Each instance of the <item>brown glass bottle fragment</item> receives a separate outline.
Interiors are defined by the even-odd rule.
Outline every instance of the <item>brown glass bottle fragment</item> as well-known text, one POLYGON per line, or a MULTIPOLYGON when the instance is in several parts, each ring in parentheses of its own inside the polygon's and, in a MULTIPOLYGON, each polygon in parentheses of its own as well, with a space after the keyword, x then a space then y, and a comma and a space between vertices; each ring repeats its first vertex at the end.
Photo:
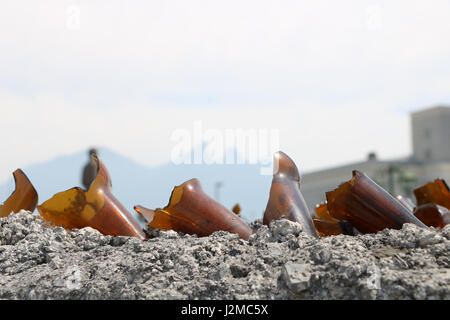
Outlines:
POLYGON ((340 185, 337 189, 326 193, 327 203, 328 210, 331 216, 342 221, 346 221, 362 233, 374 233, 382 230, 386 228, 400 229, 404 223, 412 223, 424 228, 428 228, 422 222, 413 215, 397 200, 363 173, 355 170, 352 179, 340 185))
POLYGON ((233 212, 238 215, 240 214, 241 210, 241 208, 239 204, 238 203, 234 205, 232 209, 232 213, 233 212))
POLYGON ((77 187, 58 193, 42 204, 37 207, 43 219, 49 221, 58 226, 63 226, 68 229, 76 228, 91 227, 99 230, 102 234, 118 236, 132 236, 144 240, 145 236, 144 232, 135 219, 111 193, 111 181, 110 176, 106 168, 94 154, 92 157, 97 165, 97 175, 87 191, 77 187))
POLYGON ((35 210, 38 200, 38 195, 35 189, 25 174, 21 169, 18 169, 12 173, 15 181, 15 190, 5 202, 0 207, 0 217, 8 216, 12 212, 16 213, 22 210, 27 210, 32 212, 35 210))
POLYGON ((446 181, 441 179, 437 179, 434 181, 426 184, 422 186, 417 188, 413 191, 417 201, 417 206, 418 206, 430 203, 436 204, 445 207, 450 210, 450 191, 446 181))
POLYGON ((442 206, 430 203, 418 206, 414 211, 414 215, 427 226, 438 228, 443 228, 450 223, 450 211, 446 208, 442 206))
POLYGON ((150 227, 159 229, 172 230, 189 234, 195 234, 199 236, 207 236, 217 231, 221 230, 236 233, 243 239, 248 240, 252 232, 250 226, 242 219, 237 215, 207 195, 203 190, 198 179, 192 179, 180 185, 175 187, 172 193, 168 204, 165 208, 152 210, 138 205, 133 208, 146 219, 150 227))
POLYGON ((343 221, 334 222, 326 221, 318 219, 313 219, 314 227, 315 225, 316 230, 320 237, 344 234, 342 235, 349 235, 354 236, 355 234, 351 225, 343 221))
POLYGON ((332 223, 336 223, 340 221, 339 220, 334 218, 329 214, 327 206, 327 205, 326 201, 325 203, 322 203, 316 206, 315 212, 317 216, 320 220, 327 221, 332 223))
POLYGON ((274 154, 274 173, 272 181, 268 203, 264 214, 263 221, 264 225, 269 225, 272 220, 277 220, 283 217, 292 221, 300 223, 306 232, 315 237, 319 237, 315 228, 309 211, 300 190, 300 176, 297 168, 294 162, 284 153, 280 151, 274 154))
POLYGON ((335 235, 343 234, 348 235, 354 235, 353 227, 344 221, 340 221, 332 217, 329 213, 327 207, 327 202, 316 205, 315 214, 313 217, 313 222, 317 232, 321 237, 335 235))
POLYGON ((415 208, 415 205, 409 197, 401 196, 403 195, 399 195, 395 198, 403 205, 404 205, 412 214, 415 208))

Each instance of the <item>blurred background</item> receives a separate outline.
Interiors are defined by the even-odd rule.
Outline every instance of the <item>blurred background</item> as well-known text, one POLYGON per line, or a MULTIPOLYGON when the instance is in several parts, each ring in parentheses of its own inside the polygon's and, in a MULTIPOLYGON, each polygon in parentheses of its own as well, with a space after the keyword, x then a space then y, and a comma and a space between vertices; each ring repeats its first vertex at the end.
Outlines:
MULTIPOLYGON (((81 184, 81 172, 88 159, 88 149, 95 147, 111 174, 114 194, 131 211, 135 203, 154 208, 167 205, 173 187, 191 178, 199 178, 206 192, 230 208, 236 203, 241 204, 243 217, 249 220, 261 218, 268 199, 271 177, 260 173, 260 163, 232 164, 174 164, 172 155, 177 143, 172 135, 179 130, 193 133, 196 122, 200 121, 204 130, 277 130, 278 146, 295 161, 302 175, 302 191, 310 207, 325 199, 324 192, 351 178, 352 169, 361 169, 392 193, 407 195, 416 186, 439 177, 450 180, 450 40, 450 4, 449 0, 421 1, 269 1, 263 0, 233 1, 139 1, 3 0, 0 5, 0 202, 4 201, 14 189, 12 171, 22 168, 38 191, 40 204, 56 193, 81 184)), ((230 148, 237 154, 247 154, 237 144, 230 148)))

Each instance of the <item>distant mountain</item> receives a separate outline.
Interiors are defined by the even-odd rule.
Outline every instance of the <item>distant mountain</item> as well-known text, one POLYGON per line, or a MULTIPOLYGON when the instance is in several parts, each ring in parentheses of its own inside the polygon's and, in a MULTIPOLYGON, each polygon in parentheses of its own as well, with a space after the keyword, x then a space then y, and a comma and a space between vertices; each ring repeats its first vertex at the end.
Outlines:
MULTIPOLYGON (((219 202, 231 209, 235 203, 240 203, 243 218, 249 221, 262 218, 268 199, 272 177, 260 175, 260 166, 256 164, 222 165, 218 164, 206 165, 192 165, 168 163, 160 166, 143 166, 125 156, 105 148, 99 148, 99 157, 106 166, 111 176, 113 188, 112 192, 127 209, 134 214, 133 206, 139 204, 151 208, 163 207, 167 205, 174 186, 179 185, 192 178, 198 178, 207 194, 214 198, 215 194, 214 185, 218 182, 222 183, 219 202)), ((88 160, 87 152, 81 152, 72 155, 62 156, 45 163, 36 164, 23 169, 37 190, 39 197, 39 204, 47 200, 56 193, 81 185, 81 170, 88 160)), ((7 183, 0 185, 0 202, 4 201, 14 189, 14 182, 12 176, 7 183)))

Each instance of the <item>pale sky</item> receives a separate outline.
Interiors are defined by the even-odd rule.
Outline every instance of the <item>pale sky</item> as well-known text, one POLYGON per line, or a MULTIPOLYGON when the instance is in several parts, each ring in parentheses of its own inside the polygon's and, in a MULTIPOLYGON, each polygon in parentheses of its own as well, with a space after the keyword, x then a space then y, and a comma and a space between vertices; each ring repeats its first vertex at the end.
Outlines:
POLYGON ((222 0, 125 1, 3 0, 0 5, 0 127, 1 140, 0 182, 11 178, 11 171, 39 162, 44 162, 63 154, 71 154, 95 145, 111 148, 143 164, 158 165, 169 161, 174 144, 170 137, 176 129, 192 130, 195 121, 201 121, 205 129, 278 129, 280 134, 280 148, 293 158, 302 172, 364 160, 368 152, 376 151, 381 160, 406 156, 411 152, 409 112, 440 104, 450 104, 450 0, 420 1, 310 1, 222 0))

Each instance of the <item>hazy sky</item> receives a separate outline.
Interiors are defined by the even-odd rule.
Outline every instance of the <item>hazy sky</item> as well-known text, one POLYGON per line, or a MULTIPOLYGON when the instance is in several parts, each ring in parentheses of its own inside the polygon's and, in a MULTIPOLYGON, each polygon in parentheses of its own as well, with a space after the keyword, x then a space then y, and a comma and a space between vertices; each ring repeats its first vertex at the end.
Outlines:
POLYGON ((381 159, 405 156, 411 153, 409 112, 438 104, 450 104, 450 0, 418 1, 269 1, 263 0, 191 1, 125 1, 3 0, 0 5, 0 121, 1 142, 0 181, 8 179, 14 169, 85 149, 93 145, 101 145, 125 154, 141 163, 155 165, 169 161, 174 144, 170 137, 176 129, 193 130, 194 121, 200 121, 205 129, 279 129, 280 149, 292 156, 303 172, 364 159, 369 151, 376 151, 381 159))

